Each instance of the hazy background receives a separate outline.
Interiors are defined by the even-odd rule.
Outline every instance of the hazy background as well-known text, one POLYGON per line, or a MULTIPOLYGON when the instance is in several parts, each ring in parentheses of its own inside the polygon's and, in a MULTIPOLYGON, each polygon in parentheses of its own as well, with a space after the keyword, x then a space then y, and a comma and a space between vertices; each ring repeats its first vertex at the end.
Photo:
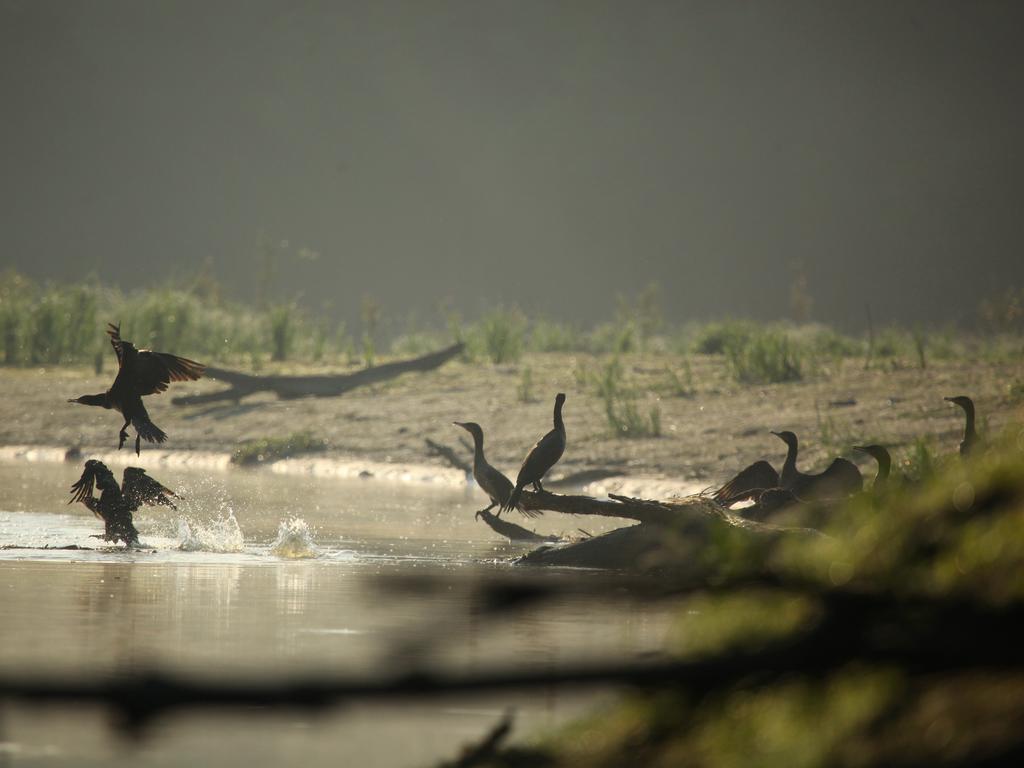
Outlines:
POLYGON ((775 319, 788 315, 791 276, 802 268, 816 319, 859 328, 868 298, 877 321, 970 321, 980 297, 1024 281, 1024 44, 1024 3, 1010 2, 568 2, 52 2, 0 0, 0 199, 3 264, 40 278, 78 279, 92 272, 127 289, 194 273, 206 263, 234 298, 256 298, 269 255, 278 263, 273 295, 354 319, 364 293, 378 297, 386 314, 434 317, 441 299, 472 316, 490 300, 584 323, 608 316, 613 297, 659 281, 671 321, 733 314, 775 319))

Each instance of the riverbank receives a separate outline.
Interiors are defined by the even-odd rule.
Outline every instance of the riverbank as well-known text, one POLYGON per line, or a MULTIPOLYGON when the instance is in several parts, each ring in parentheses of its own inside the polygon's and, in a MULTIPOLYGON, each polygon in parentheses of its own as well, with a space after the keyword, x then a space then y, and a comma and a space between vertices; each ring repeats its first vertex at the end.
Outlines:
MULTIPOLYGON (((0 445, 11 451, 78 451, 115 463, 197 462, 215 468, 227 465, 229 454, 246 441, 306 432, 324 443, 325 450, 275 463, 272 471, 357 476, 450 483, 465 481, 462 475, 427 453, 425 439, 453 446, 468 458, 471 453, 458 445, 467 436, 451 422, 473 420, 484 426, 488 460, 512 476, 533 442, 549 429, 554 393, 567 392, 565 419, 570 443, 551 479, 603 472, 614 476, 575 485, 591 492, 639 492, 645 487, 665 496, 715 485, 758 457, 781 461, 785 448, 768 430, 791 429, 801 437, 801 467, 811 471, 838 455, 847 455, 872 473, 870 463, 850 451, 852 445, 875 442, 891 446, 896 457, 910 456, 920 443, 938 454, 955 452, 963 428, 962 413, 941 399, 950 394, 969 394, 975 399, 982 427, 993 433, 1021 420, 1022 404, 1009 385, 1024 378, 1024 362, 936 361, 925 370, 909 367, 865 370, 861 359, 840 359, 800 382, 744 387, 733 382, 722 356, 629 355, 622 357, 623 378, 640 414, 658 411, 661 435, 656 437, 626 438, 616 436, 607 421, 605 404, 593 384, 607 360, 587 354, 528 354, 513 366, 454 361, 437 370, 354 391, 340 397, 281 401, 265 393, 236 403, 185 407, 171 405, 172 396, 215 391, 225 385, 210 380, 174 385, 168 393, 146 399, 150 415, 169 435, 166 451, 144 446, 141 460, 126 450, 116 451, 118 414, 65 402, 69 398, 109 386, 110 371, 98 376, 86 369, 0 369, 0 445), (688 384, 684 392, 679 382, 685 371, 688 384)), ((332 372, 322 367, 287 372, 332 372)))

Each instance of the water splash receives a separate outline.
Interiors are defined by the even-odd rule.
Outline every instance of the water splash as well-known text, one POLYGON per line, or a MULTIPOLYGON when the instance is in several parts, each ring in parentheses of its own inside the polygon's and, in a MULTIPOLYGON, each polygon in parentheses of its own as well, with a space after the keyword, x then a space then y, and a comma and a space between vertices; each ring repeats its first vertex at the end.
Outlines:
POLYGON ((178 533, 179 549, 183 551, 200 551, 226 553, 235 553, 243 551, 244 542, 242 532, 233 512, 229 509, 226 514, 207 523, 182 516, 178 521, 178 533))
POLYGON ((272 553, 279 557, 291 559, 316 558, 320 553, 313 541, 313 532, 303 518, 293 517, 280 522, 277 537, 271 548, 272 553))

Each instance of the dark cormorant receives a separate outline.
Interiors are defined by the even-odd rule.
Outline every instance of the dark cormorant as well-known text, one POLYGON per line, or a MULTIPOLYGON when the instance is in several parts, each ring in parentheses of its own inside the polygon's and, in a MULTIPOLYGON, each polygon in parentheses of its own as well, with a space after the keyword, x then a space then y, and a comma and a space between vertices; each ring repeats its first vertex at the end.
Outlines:
POLYGON ((965 413, 966 419, 964 438, 960 444, 959 449, 961 456, 966 456, 972 452, 979 440, 978 436, 975 430, 975 410, 973 402, 969 397, 962 395, 961 396, 945 397, 944 400, 953 403, 962 408, 965 413))
POLYGON ((501 510, 510 509, 517 506, 524 486, 531 483, 535 491, 540 492, 544 490, 540 481, 561 457, 566 445, 566 433, 562 415, 562 408, 566 398, 564 392, 556 395, 553 416, 554 428, 535 444, 525 459, 517 477, 516 485, 501 510))
POLYGON ((119 370, 112 385, 106 392, 93 395, 84 395, 68 401, 118 410, 123 415, 125 422, 119 434, 119 450, 128 437, 127 428, 131 423, 137 429, 136 454, 140 454, 140 442, 143 437, 150 442, 163 443, 167 435, 152 422, 142 400, 143 396, 164 392, 172 381, 198 380, 202 375, 206 366, 197 362, 170 354, 135 348, 133 343, 120 339, 120 325, 108 324, 108 333, 119 363, 119 370))
POLYGON ((784 441, 788 447, 788 452, 780 477, 780 484, 782 488, 792 491, 797 498, 804 500, 835 498, 861 491, 863 487, 863 477, 855 465, 846 459, 837 458, 821 474, 805 474, 796 469, 796 462, 798 443, 796 435, 792 431, 771 432, 784 441))
MULTIPOLYGON (((497 505, 503 505, 513 491, 513 484, 505 475, 487 462, 484 452, 484 439, 482 428, 476 423, 470 422, 466 423, 454 422, 454 424, 466 430, 473 436, 474 450, 473 475, 478 485, 490 498, 491 504, 476 514, 487 512, 497 505)), ((519 511, 529 517, 537 516, 541 512, 523 510, 520 506, 519 511)))
POLYGON ((105 523, 105 539, 115 543, 122 540, 127 546, 138 545, 138 533, 133 524, 132 511, 113 475, 105 464, 97 460, 90 460, 85 463, 85 468, 79 480, 71 486, 72 498, 68 503, 81 502, 105 523), (100 498, 96 499, 93 493, 94 486, 99 488, 101 493, 100 498))
POLYGON ((887 485, 891 470, 891 457, 889 451, 883 446, 874 444, 865 446, 853 446, 854 450, 865 453, 873 457, 878 462, 878 471, 873 484, 873 489, 877 491, 883 489, 887 485))

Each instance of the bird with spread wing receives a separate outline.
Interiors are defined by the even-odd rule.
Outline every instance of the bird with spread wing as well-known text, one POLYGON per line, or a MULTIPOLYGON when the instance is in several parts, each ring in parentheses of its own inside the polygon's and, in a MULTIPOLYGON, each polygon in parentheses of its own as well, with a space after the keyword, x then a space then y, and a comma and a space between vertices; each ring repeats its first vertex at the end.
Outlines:
POLYGON ((142 505, 176 507, 170 497, 179 498, 178 494, 146 474, 144 469, 137 467, 125 467, 120 487, 113 474, 103 462, 92 459, 85 462, 85 468, 79 480, 71 486, 72 497, 68 503, 80 502, 105 522, 104 539, 115 542, 121 540, 130 546, 138 543, 138 534, 134 526, 132 513, 136 512, 142 505), (94 488, 99 489, 100 497, 94 496, 94 488))
POLYGON ((143 396, 165 392, 171 382, 197 380, 203 375, 205 365, 176 355, 137 348, 130 342, 122 339, 120 335, 120 325, 108 324, 107 332, 119 363, 119 370, 110 388, 105 392, 92 395, 84 395, 68 401, 117 410, 122 414, 125 420, 119 434, 119 450, 128 438, 127 426, 133 425, 137 434, 135 444, 137 456, 140 452, 141 438, 153 443, 163 443, 166 439, 166 434, 152 422, 142 400, 143 396))

